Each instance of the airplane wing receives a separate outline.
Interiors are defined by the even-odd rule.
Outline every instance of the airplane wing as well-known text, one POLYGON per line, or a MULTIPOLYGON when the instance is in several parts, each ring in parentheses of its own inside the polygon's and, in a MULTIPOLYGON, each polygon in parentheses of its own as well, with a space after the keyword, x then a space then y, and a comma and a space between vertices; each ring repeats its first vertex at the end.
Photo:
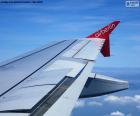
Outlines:
POLYGON ((92 72, 96 59, 97 55, 101 52, 105 57, 110 56, 109 35, 119 23, 119 21, 115 21, 96 32, 90 35, 83 39, 71 40, 65 40, 58 42, 53 42, 41 48, 17 57, 5 62, 0 64, 0 116, 70 116, 72 110, 77 100, 80 98, 94 97, 126 89, 128 88, 128 82, 97 74, 93 73, 92 72))

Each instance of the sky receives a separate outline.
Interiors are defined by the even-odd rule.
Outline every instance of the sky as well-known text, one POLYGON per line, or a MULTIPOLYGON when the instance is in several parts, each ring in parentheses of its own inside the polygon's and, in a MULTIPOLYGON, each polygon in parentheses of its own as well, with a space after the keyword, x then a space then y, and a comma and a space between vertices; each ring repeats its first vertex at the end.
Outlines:
POLYGON ((73 112, 72 116, 81 115, 88 111, 90 114, 88 115, 103 116, 138 116, 139 111, 140 107, 140 95, 138 89, 138 83, 135 79, 139 81, 140 74, 135 72, 136 69, 139 73, 140 62, 139 57, 140 59, 140 7, 134 8, 125 8, 125 0, 43 0, 43 3, 29 4, 6 4, 0 3, 0 61, 3 61, 21 54, 36 48, 44 45, 51 41, 58 41, 66 39, 72 39, 83 38, 115 20, 120 20, 121 22, 118 26, 113 32, 110 37, 111 43, 111 57, 105 58, 100 54, 96 62, 96 67, 100 67, 99 69, 97 68, 97 72, 102 72, 105 74, 110 70, 111 76, 122 77, 127 77, 123 79, 128 80, 133 83, 132 86, 132 91, 131 89, 125 92, 119 92, 118 94, 114 94, 97 98, 93 98, 79 101, 77 106, 73 112), (117 104, 115 103, 126 101, 130 101, 131 102, 123 104, 117 104), (118 73, 123 70, 124 72, 116 76, 117 73, 113 73, 117 69, 118 73), (126 75, 131 69, 132 70, 130 75, 133 77, 134 81, 130 76, 126 75), (128 103, 133 111, 129 110, 129 108, 127 107, 128 103), (121 107, 124 112, 121 112, 121 109, 118 107, 121 107), (98 110, 102 107, 102 111, 98 110), (107 103, 108 108, 105 107, 107 103), (113 107, 112 111, 109 109, 113 107), (84 111, 81 114, 80 111, 84 111), (115 101, 110 101, 110 99, 115 101), (137 88, 133 88, 136 86, 137 88), (137 112, 134 114, 132 113, 137 112))

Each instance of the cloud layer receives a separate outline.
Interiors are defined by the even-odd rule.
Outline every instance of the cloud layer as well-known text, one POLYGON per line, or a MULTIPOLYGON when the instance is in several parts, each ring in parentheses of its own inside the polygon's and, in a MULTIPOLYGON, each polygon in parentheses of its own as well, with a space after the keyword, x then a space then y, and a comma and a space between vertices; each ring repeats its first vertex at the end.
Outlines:
POLYGON ((140 104, 140 95, 128 96, 122 96, 118 97, 120 96, 108 95, 110 96, 105 97, 104 101, 107 102, 112 103, 125 105, 129 103, 133 103, 140 104))
POLYGON ((119 111, 114 112, 110 113, 110 116, 125 116, 125 114, 119 111))

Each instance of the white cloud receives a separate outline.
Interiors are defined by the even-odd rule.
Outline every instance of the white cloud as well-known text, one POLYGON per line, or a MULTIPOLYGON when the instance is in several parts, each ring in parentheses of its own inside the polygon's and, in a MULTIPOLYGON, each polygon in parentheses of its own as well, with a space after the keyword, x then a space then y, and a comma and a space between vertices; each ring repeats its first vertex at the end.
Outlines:
POLYGON ((109 95, 111 96, 107 96, 104 100, 106 102, 119 104, 123 104, 124 105, 130 103, 136 103, 140 104, 140 95, 136 95, 131 97, 132 96, 124 96, 118 97, 120 96, 109 95))
POLYGON ((134 101, 140 103, 140 95, 135 95, 134 98, 135 98, 134 101))
POLYGON ((125 114, 119 111, 114 112, 110 113, 110 116, 125 116, 125 114))
POLYGON ((136 108, 140 110, 140 105, 137 105, 136 108))
POLYGON ((87 105, 90 106, 100 106, 104 105, 100 102, 94 101, 90 101, 92 102, 88 102, 87 105))
POLYGON ((130 114, 125 114, 125 113, 118 111, 117 111, 110 113, 110 115, 108 116, 133 116, 129 113, 130 114))

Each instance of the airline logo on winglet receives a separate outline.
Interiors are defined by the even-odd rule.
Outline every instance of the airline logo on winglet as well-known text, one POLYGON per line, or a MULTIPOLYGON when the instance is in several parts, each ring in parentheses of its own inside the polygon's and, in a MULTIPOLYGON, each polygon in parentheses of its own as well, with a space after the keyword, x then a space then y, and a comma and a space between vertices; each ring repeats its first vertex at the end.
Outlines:
POLYGON ((115 21, 111 23, 103 28, 88 36, 86 37, 89 38, 98 38, 96 37, 100 38, 107 39, 109 35, 115 28, 119 23, 121 21, 115 21))
POLYGON ((103 29, 102 28, 99 32, 95 33, 95 37, 100 37, 100 36, 105 34, 106 33, 110 30, 114 28, 115 28, 115 24, 111 24, 109 25, 103 29))
POLYGON ((105 39, 104 45, 103 46, 101 50, 101 54, 102 53, 104 57, 106 57, 110 56, 110 43, 109 36, 111 33, 120 22, 121 21, 115 21, 111 23, 103 28, 88 36, 86 37, 89 39, 100 38, 105 39))

